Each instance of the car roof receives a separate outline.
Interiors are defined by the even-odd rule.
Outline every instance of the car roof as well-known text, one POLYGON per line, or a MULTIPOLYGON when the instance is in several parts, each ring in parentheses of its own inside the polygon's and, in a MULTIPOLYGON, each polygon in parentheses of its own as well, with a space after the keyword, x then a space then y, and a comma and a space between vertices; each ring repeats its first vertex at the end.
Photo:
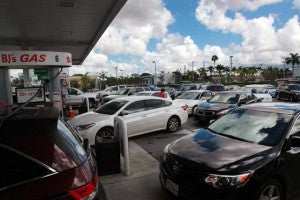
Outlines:
POLYGON ((230 90, 232 91, 224 91, 217 93, 220 94, 232 94, 230 93, 235 94, 240 94, 244 93, 251 94, 251 92, 236 90, 238 91, 234 91, 230 90))
MULTIPOLYGON (((59 112, 57 108, 51 107, 39 108, 33 107, 25 108, 27 107, 23 108, 15 114, 5 120, 37 120, 42 119, 53 120, 57 120, 59 117, 59 112)), ((0 119, 1 119, 4 117, 2 116, 0 119)))
POLYGON ((250 104, 242 107, 242 108, 254 110, 269 112, 280 113, 284 114, 288 114, 292 115, 300 112, 300 106, 299 104, 295 104, 279 102, 275 102, 271 103, 260 103, 250 104))
POLYGON ((142 91, 137 93, 150 93, 150 94, 159 92, 161 91, 142 91))
POLYGON ((163 100, 167 100, 169 99, 159 97, 151 96, 128 96, 124 97, 121 97, 116 100, 120 100, 133 101, 142 100, 156 99, 163 100))
POLYGON ((211 92, 208 90, 189 90, 184 92, 202 92, 200 93, 205 92, 211 92))

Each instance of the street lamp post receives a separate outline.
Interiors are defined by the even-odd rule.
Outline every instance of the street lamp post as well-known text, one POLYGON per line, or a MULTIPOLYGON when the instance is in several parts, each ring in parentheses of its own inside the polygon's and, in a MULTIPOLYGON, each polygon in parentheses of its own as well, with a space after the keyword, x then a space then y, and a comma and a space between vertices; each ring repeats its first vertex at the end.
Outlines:
POLYGON ((120 69, 121 75, 122 80, 123 78, 123 71, 124 70, 120 69))
POLYGON ((154 85, 157 86, 156 77, 156 61, 153 61, 154 65, 155 65, 155 69, 154 80, 154 85))
POLYGON ((194 61, 192 61, 192 81, 194 81, 194 68, 193 70, 194 65, 194 61))
POLYGON ((116 80, 118 86, 118 67, 115 67, 116 73, 116 80))

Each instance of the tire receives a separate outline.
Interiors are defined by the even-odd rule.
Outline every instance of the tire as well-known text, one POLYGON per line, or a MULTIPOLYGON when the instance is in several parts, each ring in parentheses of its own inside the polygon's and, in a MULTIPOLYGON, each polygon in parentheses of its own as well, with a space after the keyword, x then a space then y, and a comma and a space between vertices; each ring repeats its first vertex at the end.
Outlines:
POLYGON ((192 108, 192 112, 191 115, 194 116, 195 115, 197 106, 195 106, 192 108))
POLYGON ((262 184, 256 197, 255 200, 276 199, 277 200, 284 200, 284 192, 282 187, 280 183, 275 179, 271 179, 267 181, 266 181, 262 184))
POLYGON ((180 120, 177 116, 174 116, 170 117, 170 118, 167 123, 167 132, 172 133, 176 132, 179 128, 181 124, 180 120))
POLYGON ((290 95, 289 101, 292 102, 294 102, 294 98, 293 95, 290 95))
POLYGON ((96 137, 99 137, 103 138, 108 137, 113 137, 114 135, 114 129, 111 127, 105 127, 101 129, 97 132, 96 137))
POLYGON ((280 100, 280 96, 279 93, 277 93, 276 98, 278 100, 280 100))

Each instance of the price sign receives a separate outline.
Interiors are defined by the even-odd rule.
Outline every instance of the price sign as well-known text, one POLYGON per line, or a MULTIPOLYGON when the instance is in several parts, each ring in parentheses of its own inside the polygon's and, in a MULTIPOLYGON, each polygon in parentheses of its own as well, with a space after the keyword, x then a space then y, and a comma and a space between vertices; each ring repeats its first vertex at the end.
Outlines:
POLYGON ((31 87, 29 88, 16 88, 17 103, 25 103, 34 96, 38 93, 39 94, 30 101, 31 102, 45 102, 45 93, 43 88, 39 87, 31 87), (41 92, 38 91, 41 90, 41 92))

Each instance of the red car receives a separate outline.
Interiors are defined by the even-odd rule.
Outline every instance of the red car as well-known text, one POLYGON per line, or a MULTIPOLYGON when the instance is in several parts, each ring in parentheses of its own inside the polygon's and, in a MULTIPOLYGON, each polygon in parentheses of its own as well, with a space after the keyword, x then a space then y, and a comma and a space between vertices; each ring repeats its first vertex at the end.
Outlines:
POLYGON ((96 166, 93 156, 88 147, 72 128, 67 125, 63 120, 59 118, 59 114, 57 110, 53 108, 31 108, 29 109, 24 109, 6 119, 0 129, 0 156, 1 160, 0 171, 0 199, 29 199, 90 200, 99 199, 98 184, 98 178, 96 166))

